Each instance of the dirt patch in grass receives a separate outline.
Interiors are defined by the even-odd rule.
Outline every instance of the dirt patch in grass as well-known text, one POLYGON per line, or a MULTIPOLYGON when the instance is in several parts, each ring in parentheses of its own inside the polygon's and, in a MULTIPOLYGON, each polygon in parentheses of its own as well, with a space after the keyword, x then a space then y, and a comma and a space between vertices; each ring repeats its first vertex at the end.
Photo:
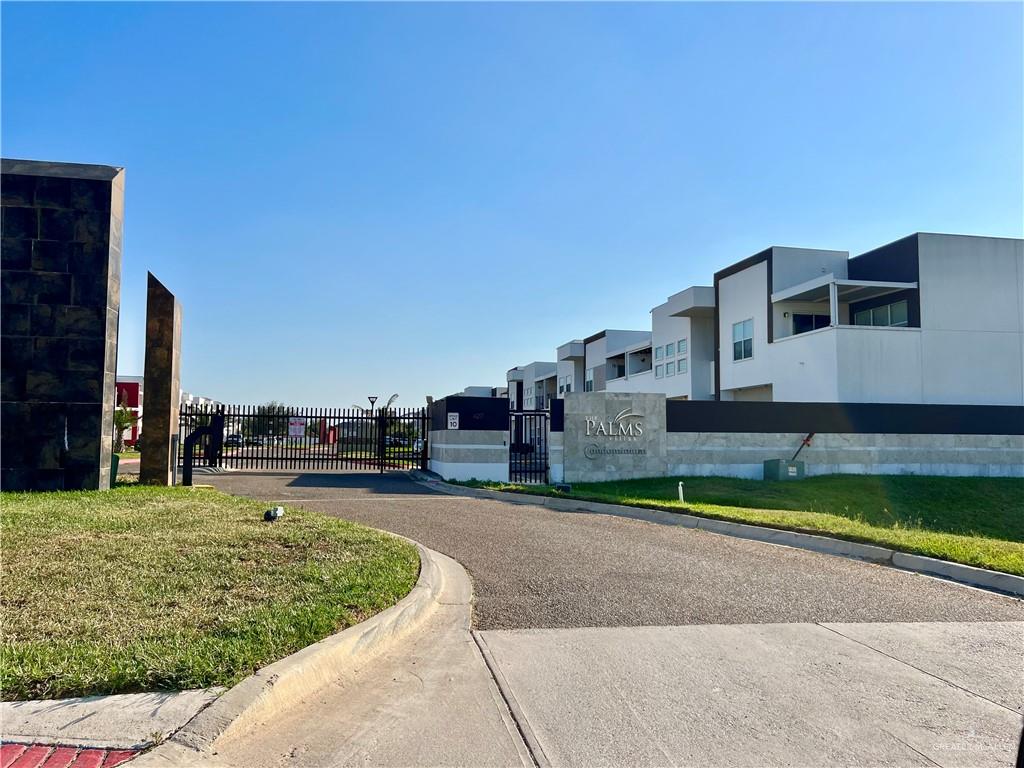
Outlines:
POLYGON ((0 591, 4 612, 0 648, 0 689, 5 700, 230 685, 263 666, 391 606, 411 590, 419 573, 416 548, 402 540, 338 519, 291 509, 275 524, 261 520, 267 505, 205 489, 164 489, 129 484, 106 492, 2 494, 2 556, 0 591))

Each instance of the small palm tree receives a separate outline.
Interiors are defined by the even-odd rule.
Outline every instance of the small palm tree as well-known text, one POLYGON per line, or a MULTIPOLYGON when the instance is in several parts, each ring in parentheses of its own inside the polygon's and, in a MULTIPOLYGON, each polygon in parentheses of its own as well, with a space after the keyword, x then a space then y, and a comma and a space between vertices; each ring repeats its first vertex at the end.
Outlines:
POLYGON ((124 432, 132 427, 138 419, 126 406, 122 404, 114 411, 114 444, 113 448, 115 453, 121 453, 124 449, 124 432))

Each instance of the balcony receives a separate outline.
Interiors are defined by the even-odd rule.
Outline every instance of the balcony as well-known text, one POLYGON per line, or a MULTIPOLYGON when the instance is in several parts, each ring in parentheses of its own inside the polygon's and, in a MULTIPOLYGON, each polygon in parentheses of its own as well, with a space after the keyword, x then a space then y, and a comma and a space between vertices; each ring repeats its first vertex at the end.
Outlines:
POLYGON ((566 361, 584 360, 585 356, 585 343, 581 340, 573 340, 562 345, 557 348, 557 359, 559 362, 566 361))

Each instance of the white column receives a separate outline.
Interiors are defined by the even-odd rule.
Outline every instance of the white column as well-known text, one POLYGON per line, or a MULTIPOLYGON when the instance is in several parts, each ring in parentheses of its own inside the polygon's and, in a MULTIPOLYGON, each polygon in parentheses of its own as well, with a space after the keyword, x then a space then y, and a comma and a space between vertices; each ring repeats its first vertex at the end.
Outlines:
POLYGON ((838 296, 837 285, 835 281, 831 281, 829 285, 830 317, 830 323, 833 327, 839 325, 839 317, 838 296))

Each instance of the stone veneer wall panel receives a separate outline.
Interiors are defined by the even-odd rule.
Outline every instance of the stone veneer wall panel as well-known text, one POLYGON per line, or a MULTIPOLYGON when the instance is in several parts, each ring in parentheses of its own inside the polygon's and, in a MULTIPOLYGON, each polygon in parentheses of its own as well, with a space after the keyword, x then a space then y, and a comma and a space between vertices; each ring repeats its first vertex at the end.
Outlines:
POLYGON ((3 159, 0 165, 0 237, 0 290, 2 350, 0 480, 3 490, 50 490, 105 489, 109 487, 113 425, 121 271, 124 171, 116 167, 3 159))
MULTIPOLYGON (((666 432, 665 399, 662 395, 627 393, 573 393, 565 397, 565 423, 561 456, 564 482, 599 482, 624 479, 684 475, 721 475, 761 479, 764 459, 790 459, 806 434, 802 432, 666 432), (613 432, 610 423, 625 410, 643 427, 643 436, 587 434, 588 419, 605 423, 607 433, 613 432)), ((800 455, 808 475, 841 473, 997 476, 1024 476, 1024 435, 818 433, 800 455)))
POLYGON ((153 274, 148 273, 144 403, 145 425, 140 472, 140 483, 166 486, 171 484, 173 473, 172 462, 177 460, 176 440, 179 430, 180 384, 180 347, 182 327, 182 309, 177 299, 153 274))
POLYGON ((429 468, 447 480, 484 480, 507 481, 509 456, 508 447, 509 432, 497 430, 432 430, 429 434, 429 468))

